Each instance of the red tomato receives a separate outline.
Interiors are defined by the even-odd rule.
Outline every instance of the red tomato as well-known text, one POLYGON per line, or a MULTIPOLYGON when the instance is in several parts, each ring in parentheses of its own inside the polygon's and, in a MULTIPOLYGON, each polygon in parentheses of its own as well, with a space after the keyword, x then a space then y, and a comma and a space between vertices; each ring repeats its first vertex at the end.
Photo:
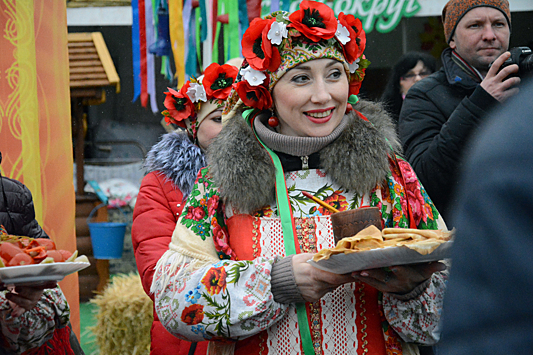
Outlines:
POLYGON ((55 262, 63 262, 64 260, 63 256, 59 251, 55 250, 48 250, 47 253, 48 257, 52 257, 53 258, 55 262))
POLYGON ((13 257, 19 253, 23 252, 22 251, 18 246, 12 243, 8 242, 2 242, 0 245, 0 256, 9 262, 13 257))
POLYGON ((11 259, 7 265, 12 266, 29 265, 34 263, 33 259, 27 254, 22 252, 18 254, 17 254, 11 259))
POLYGON ((47 253, 44 246, 36 246, 38 247, 24 249, 24 252, 32 257, 36 263, 38 263, 45 259, 47 257, 47 253))
POLYGON ((70 251, 64 250, 58 250, 61 254, 62 255, 64 260, 66 260, 72 256, 72 253, 70 251))
POLYGON ((20 246, 23 248, 25 248, 31 245, 31 243, 33 243, 34 242, 29 240, 31 239, 27 238, 23 238, 19 240, 20 246))
POLYGON ((37 238, 33 240, 40 246, 44 246, 46 249, 47 250, 56 250, 56 246, 54 242, 50 239, 42 238, 37 238))

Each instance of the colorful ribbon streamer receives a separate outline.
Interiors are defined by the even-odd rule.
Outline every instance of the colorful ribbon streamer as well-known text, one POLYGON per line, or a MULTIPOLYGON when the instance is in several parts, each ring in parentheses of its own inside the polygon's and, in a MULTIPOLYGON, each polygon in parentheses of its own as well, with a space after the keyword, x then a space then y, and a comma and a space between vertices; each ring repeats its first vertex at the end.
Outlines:
POLYGON ((271 0, 271 3, 270 12, 279 11, 280 9, 280 0, 271 0))
POLYGON ((229 48, 226 48, 226 53, 228 53, 229 58, 226 57, 226 60, 231 58, 235 58, 240 57, 240 41, 239 30, 239 3, 234 0, 226 1, 227 5, 227 9, 226 10, 229 16, 229 22, 225 36, 230 39, 229 48))
POLYGON ((150 100, 150 104, 151 108, 154 113, 158 112, 156 93, 155 84, 155 65, 154 56, 149 50, 152 45, 156 42, 154 14, 153 1, 147 0, 149 1, 145 1, 146 27, 146 47, 147 69, 147 92, 149 96, 150 100))
POLYGON ((132 102, 136 101, 139 97, 141 93, 141 78, 140 71, 141 73, 140 54, 140 40, 139 23, 139 19, 138 0, 132 0, 132 49, 133 71, 133 85, 134 89, 132 102))
POLYGON ((172 48, 176 70, 176 75, 178 80, 177 87, 181 87, 185 81, 185 58, 184 54, 185 42, 183 22, 183 0, 168 0, 169 11, 170 31, 170 35, 172 48))
POLYGON ((189 53, 191 49, 191 43, 190 39, 191 35, 191 18, 193 18, 192 9, 192 0, 185 0, 183 8, 183 17, 184 39, 185 37, 184 46, 185 72, 185 80, 189 80, 189 79, 192 74, 188 71, 189 65, 190 67, 189 60, 190 60, 189 53))
POLYGON ((147 81, 147 61, 146 28, 146 23, 145 0, 138 0, 139 20, 140 56, 140 69, 141 91, 140 97, 142 106, 146 107, 148 102, 147 81))
POLYGON ((243 33, 244 33, 249 26, 248 12, 246 0, 238 0, 239 17, 240 31, 241 36, 238 37, 241 38, 243 33))

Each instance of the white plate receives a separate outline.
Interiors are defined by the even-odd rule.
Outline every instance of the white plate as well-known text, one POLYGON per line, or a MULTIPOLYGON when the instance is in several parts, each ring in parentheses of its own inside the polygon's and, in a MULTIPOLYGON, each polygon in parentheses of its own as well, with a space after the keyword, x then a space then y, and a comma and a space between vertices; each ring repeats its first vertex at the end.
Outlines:
POLYGON ((61 281, 66 276, 72 273, 79 271, 88 267, 91 264, 87 262, 58 262, 60 263, 37 264, 29 265, 15 266, 0 268, 0 281, 5 284, 31 284, 40 283, 48 281, 61 281))
POLYGON ((451 248, 453 244, 452 240, 442 244, 431 253, 426 255, 422 255, 416 251, 404 246, 396 247, 389 247, 345 254, 339 254, 331 255, 329 259, 316 262, 311 259, 308 263, 319 269, 338 274, 344 274, 356 271, 376 268, 427 262, 441 260, 450 257, 451 248))

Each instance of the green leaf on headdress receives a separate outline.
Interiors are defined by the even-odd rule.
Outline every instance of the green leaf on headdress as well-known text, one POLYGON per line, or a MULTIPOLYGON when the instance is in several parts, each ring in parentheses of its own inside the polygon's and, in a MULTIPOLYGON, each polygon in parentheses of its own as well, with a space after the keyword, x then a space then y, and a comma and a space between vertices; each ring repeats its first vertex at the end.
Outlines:
POLYGON ((367 59, 361 58, 358 64, 361 69, 365 69, 369 67, 368 66, 372 63, 367 59))
POLYGON ((320 50, 321 46, 320 41, 319 43, 315 42, 311 42, 309 43, 305 43, 305 48, 309 51, 314 52, 320 50))
POLYGON ((277 22, 285 23, 288 24, 289 22, 287 17, 287 13, 282 11, 277 11, 275 17, 277 22))

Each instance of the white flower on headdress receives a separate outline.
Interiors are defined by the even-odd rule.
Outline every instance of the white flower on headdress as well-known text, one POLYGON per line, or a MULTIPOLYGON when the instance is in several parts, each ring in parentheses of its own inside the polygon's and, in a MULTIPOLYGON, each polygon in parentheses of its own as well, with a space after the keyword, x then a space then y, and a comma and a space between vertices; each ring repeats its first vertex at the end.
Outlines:
POLYGON ((359 67, 360 58, 357 58, 357 59, 352 62, 354 63, 349 64, 349 67, 350 73, 354 73, 359 67))
POLYGON ((261 85, 266 78, 266 75, 262 72, 255 70, 249 66, 240 70, 240 73, 243 77, 249 84, 253 86, 257 86, 261 85))
POLYGON ((338 24, 337 29, 335 35, 338 40, 344 45, 350 41, 351 40, 349 31, 348 30, 346 27, 339 23, 338 24))
POLYGON ((196 83, 190 83, 190 85, 186 92, 189 97, 193 103, 195 103, 199 101, 203 101, 206 102, 207 100, 206 92, 204 87, 200 84, 196 83))
POLYGON ((283 39, 288 37, 288 33, 287 26, 285 23, 278 22, 277 21, 273 22, 269 31, 267 34, 267 38, 271 41, 272 44, 280 45, 283 39))

